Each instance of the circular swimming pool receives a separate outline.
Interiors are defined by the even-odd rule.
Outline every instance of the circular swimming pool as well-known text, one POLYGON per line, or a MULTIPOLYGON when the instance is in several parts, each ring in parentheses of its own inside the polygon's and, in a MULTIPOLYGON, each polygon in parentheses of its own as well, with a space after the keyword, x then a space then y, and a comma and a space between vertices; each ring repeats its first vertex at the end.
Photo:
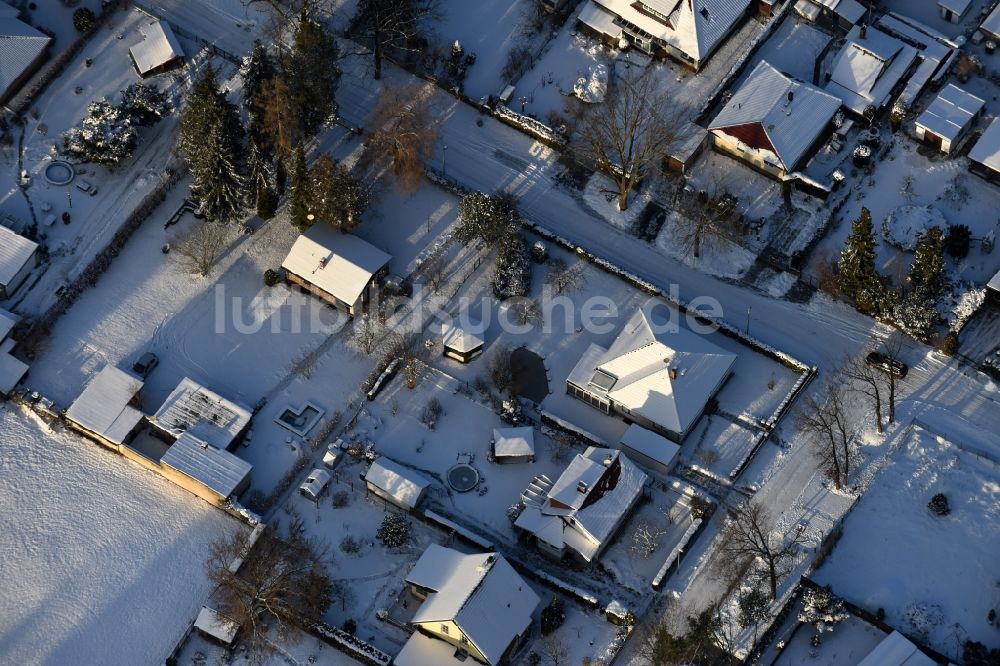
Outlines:
POLYGON ((456 491, 461 493, 470 491, 478 485, 479 479, 479 474, 477 470, 469 464, 462 463, 454 466, 448 471, 447 476, 449 485, 456 491))
POLYGON ((75 169, 70 163, 62 160, 57 160, 48 164, 44 170, 44 176, 47 182, 54 185, 60 186, 70 184, 75 176, 75 169))

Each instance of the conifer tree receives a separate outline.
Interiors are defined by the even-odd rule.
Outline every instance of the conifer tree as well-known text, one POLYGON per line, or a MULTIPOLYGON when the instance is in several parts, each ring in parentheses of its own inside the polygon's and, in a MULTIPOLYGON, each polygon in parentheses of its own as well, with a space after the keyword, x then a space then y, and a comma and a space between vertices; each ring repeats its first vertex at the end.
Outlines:
POLYGON ((939 314, 936 308, 935 299, 926 285, 918 284, 906 298, 895 307, 892 316, 893 322, 902 330, 916 339, 924 342, 928 340, 935 324, 939 318, 939 314))
POLYGON ((937 226, 933 226, 919 237, 909 275, 912 282, 916 285, 924 285, 933 297, 939 295, 945 286, 944 273, 944 234, 941 228, 937 226))
POLYGON ((467 195, 460 201, 459 208, 460 223, 455 232, 455 238, 466 244, 476 241, 481 241, 492 247, 500 247, 518 231, 521 221, 515 200, 508 194, 493 196, 480 192, 476 192, 467 195))
POLYGON ((880 281, 875 269, 876 245, 871 215, 867 208, 862 208, 860 215, 852 224, 852 231, 847 240, 839 261, 838 286, 843 294, 856 300, 862 292, 875 286, 880 281))
POLYGON ((268 219, 274 216, 276 201, 272 185, 273 177, 273 170, 270 161, 256 140, 251 138, 249 142, 247 165, 247 176, 246 180, 248 192, 253 196, 258 216, 264 219, 268 219))
POLYGON ((288 207, 291 223, 302 231, 306 229, 313 223, 309 218, 310 211, 311 189, 310 176, 303 149, 300 143, 294 151, 288 207))
POLYGON ((188 97, 188 103, 181 120, 179 148, 188 165, 192 178, 192 192, 201 203, 204 212, 209 221, 225 223, 234 221, 242 212, 245 202, 245 180, 243 175, 246 164, 246 152, 243 144, 244 134, 235 106, 226 99, 225 93, 219 89, 214 69, 208 64, 203 73, 196 81, 188 97))
POLYGON ((335 93, 341 75, 338 63, 338 49, 333 36, 323 25, 311 19, 303 7, 296 27, 291 50, 284 63, 284 77, 288 87, 291 102, 301 125, 302 133, 306 136, 313 136, 324 121, 337 111, 335 93))
POLYGON ((359 221, 359 217, 367 202, 367 192, 360 183, 345 166, 332 160, 328 155, 324 154, 317 159, 310 172, 310 210, 318 220, 349 232, 359 221))
POLYGON ((262 94, 265 84, 275 75, 276 71, 273 61, 260 40, 255 40, 249 54, 244 57, 240 70, 243 81, 243 106, 248 116, 249 122, 249 135, 259 141, 262 130, 261 124, 262 120, 261 106, 262 94))

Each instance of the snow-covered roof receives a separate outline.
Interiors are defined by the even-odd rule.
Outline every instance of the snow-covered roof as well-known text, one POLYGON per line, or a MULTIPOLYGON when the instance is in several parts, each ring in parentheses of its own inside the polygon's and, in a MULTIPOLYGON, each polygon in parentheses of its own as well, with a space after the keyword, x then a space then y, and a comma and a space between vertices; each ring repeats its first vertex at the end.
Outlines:
POLYGON ((980 26, 980 30, 993 37, 1000 35, 1000 5, 997 5, 984 20, 980 26))
MULTIPOLYGON (((0 285, 5 286, 11 283, 15 277, 32 257, 37 247, 37 243, 21 236, 6 227, 0 226, 0 285)), ((7 67, 2 50, 3 40, 0 36, 0 72, 7 67)))
POLYGON ((87 385, 84 390, 70 406, 65 415, 68 419, 114 444, 121 444, 143 418, 143 414, 130 405, 135 395, 142 389, 144 382, 136 376, 107 364, 87 385))
POLYGON ((857 666, 933 666, 937 663, 921 651, 903 635, 896 631, 893 631, 885 638, 864 658, 859 662, 857 666))
POLYGON ((502 555, 496 553, 464 554, 432 543, 421 556, 407 577, 406 581, 432 591, 413 616, 412 623, 454 621, 473 645, 493 664, 498 663, 513 638, 521 634, 531 623, 532 615, 540 600, 536 593, 524 582, 502 555))
POLYGON ((576 455, 561 475, 551 486, 543 501, 526 505, 515 523, 518 527, 532 532, 545 541, 559 548, 567 546, 578 552, 590 562, 641 493, 649 476, 616 449, 590 447, 582 454, 576 455), (550 518, 559 518, 561 525, 550 518))
POLYGON ((939 94, 930 105, 916 120, 916 124, 945 139, 954 140, 963 132, 975 115, 979 113, 985 104, 984 100, 949 83, 939 94))
POLYGON ((297 239, 283 263, 282 267, 332 295, 348 305, 354 305, 374 275, 390 261, 391 256, 356 236, 343 233, 322 221, 318 221, 297 239))
POLYGON ((2 308, 0 308, 0 343, 4 340, 19 320, 17 316, 2 308))
POLYGON ((862 5, 855 0, 797 0, 793 8, 804 17, 812 21, 817 19, 822 8, 832 11, 849 23, 854 24, 863 16, 866 10, 862 5))
POLYGON ((443 346, 459 353, 468 353, 484 346, 485 340, 481 326, 476 322, 466 321, 461 318, 457 318, 441 324, 443 346))
POLYGON ((915 48, 872 27, 867 27, 863 38, 860 26, 854 26, 847 36, 847 40, 834 62, 830 80, 825 87, 826 91, 842 99, 846 107, 859 114, 863 113, 869 104, 879 108, 886 103, 892 90, 907 71, 918 54, 915 48))
POLYGON ((438 666, 471 666, 467 656, 457 657, 458 649, 452 644, 429 636, 419 631, 415 631, 410 636, 400 652, 393 659, 394 666, 424 666, 431 664, 438 666))
POLYGON ((251 473, 252 465, 229 452, 211 445, 189 433, 183 433, 167 450, 160 460, 161 465, 169 467, 197 481, 224 498, 230 497, 251 473))
POLYGON ((734 25, 746 12, 752 0, 642 0, 638 3, 633 0, 589 0, 595 4, 603 6, 607 11, 616 15, 657 39, 667 43, 699 63, 710 54, 728 34, 734 25), (635 6, 641 3, 645 11, 641 11, 635 6), (661 18, 653 18, 650 13, 658 14, 661 18))
POLYGON ((169 24, 164 21, 153 21, 145 30, 144 40, 130 47, 130 53, 138 71, 143 75, 184 55, 183 51, 169 24))
POLYGON ((640 308, 627 323, 608 351, 595 361, 596 351, 592 345, 570 375, 569 381, 595 394, 602 394, 631 411, 675 433, 686 433, 700 416, 707 402, 731 371, 736 359, 735 355, 716 346, 707 339, 683 327, 671 332, 651 321, 645 308, 640 308))
POLYGON ((986 287, 996 292, 1000 292, 1000 271, 998 271, 989 281, 986 287))
POLYGON ((944 9, 949 10, 960 16, 964 14, 968 9, 972 1, 973 0, 938 0, 937 5, 944 9))
POLYGON ((709 126, 709 130, 731 134, 727 129, 747 125, 757 125, 764 134, 770 150, 786 170, 793 170, 841 106, 841 99, 816 88, 787 76, 765 61, 761 61, 709 126))
POLYGON ((428 484, 418 473, 382 455, 374 460, 364 477, 367 482, 381 490, 402 505, 411 508, 415 507, 428 484))
POLYGON ((49 45, 51 38, 17 18, 16 12, 4 11, 0 13, 0 96, 4 95, 49 45))
POLYGON ((532 427, 516 427, 514 428, 498 428, 493 430, 494 454, 498 457, 512 456, 516 457, 523 456, 533 456, 535 451, 534 442, 534 432, 532 427))
POLYGON ((994 119, 970 151, 969 158, 994 170, 1000 172, 1000 118, 994 118, 994 119))
POLYGON ((615 24, 615 15, 605 8, 596 2, 588 2, 583 3, 578 15, 578 20, 598 32, 609 36, 614 39, 618 39, 622 36, 622 31, 621 27, 615 24))
POLYGON ((238 625, 228 618, 222 615, 213 609, 203 605, 194 623, 195 627, 204 633, 228 645, 232 643, 238 630, 238 625))
POLYGON ((27 373, 29 366, 13 356, 8 352, 13 345, 13 341, 9 340, 0 345, 0 395, 8 395, 27 373))
POLYGON ((167 398, 150 420, 157 426, 178 438, 182 433, 188 432, 211 445, 223 449, 228 448, 233 441, 244 429, 251 419, 252 413, 248 407, 224 398, 187 377, 185 377, 167 398))
POLYGON ((621 444, 655 461, 670 466, 680 450, 680 446, 658 434, 636 424, 631 424, 621 438, 621 444))

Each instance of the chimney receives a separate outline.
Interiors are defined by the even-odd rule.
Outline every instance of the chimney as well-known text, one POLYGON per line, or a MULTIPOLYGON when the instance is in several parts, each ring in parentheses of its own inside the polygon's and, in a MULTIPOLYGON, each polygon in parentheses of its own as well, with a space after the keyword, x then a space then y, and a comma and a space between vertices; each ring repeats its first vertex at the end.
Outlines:
POLYGON ((328 262, 328 256, 324 256, 320 258, 319 264, 320 268, 325 268, 328 262))
POLYGON ((677 370, 675 367, 671 367, 669 371, 671 381, 672 380, 676 380, 677 378, 677 370))
POLYGON ((788 103, 792 103, 792 102, 794 98, 794 91, 790 90, 789 90, 787 94, 787 99, 788 103))
POLYGON ((866 39, 867 24, 863 23, 860 25, 859 36, 860 39, 866 39))
POLYGON ((588 492, 589 488, 588 484, 584 481, 578 481, 577 491, 582 494, 586 494, 588 492))
POLYGON ((613 456, 611 454, 607 454, 604 459, 602 464, 606 467, 610 467, 611 464, 613 460, 613 456))

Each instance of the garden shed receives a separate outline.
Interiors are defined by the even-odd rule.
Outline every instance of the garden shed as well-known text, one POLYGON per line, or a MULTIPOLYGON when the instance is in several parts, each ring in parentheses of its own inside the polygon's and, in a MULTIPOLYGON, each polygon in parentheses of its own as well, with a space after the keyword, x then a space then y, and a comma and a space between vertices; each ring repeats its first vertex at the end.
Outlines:
POLYGON ((428 483, 416 472, 384 456, 376 459, 365 474, 364 479, 368 490, 374 494, 399 507, 410 511, 416 508, 425 493, 428 483))
POLYGON ((512 428, 498 428, 493 430, 492 448, 495 461, 499 463, 513 463, 534 462, 535 455, 534 432, 532 427, 514 427, 512 428))

